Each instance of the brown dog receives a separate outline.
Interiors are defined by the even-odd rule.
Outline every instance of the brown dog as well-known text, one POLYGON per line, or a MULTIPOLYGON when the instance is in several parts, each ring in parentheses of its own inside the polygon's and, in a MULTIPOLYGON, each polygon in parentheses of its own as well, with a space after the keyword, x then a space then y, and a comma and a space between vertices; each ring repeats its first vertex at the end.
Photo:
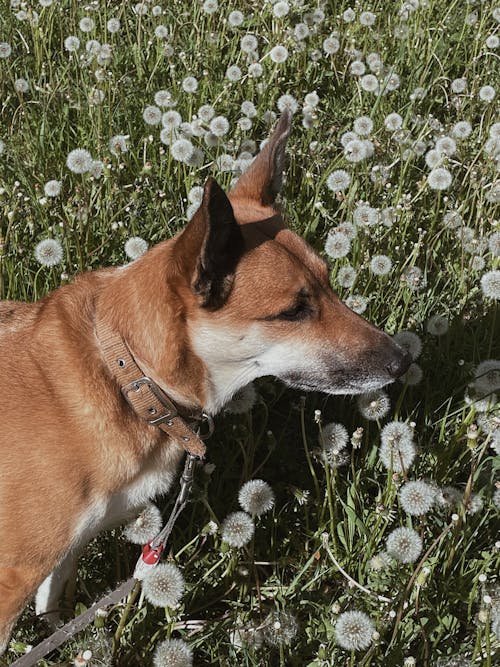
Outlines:
POLYGON ((236 391, 259 376, 275 375, 290 386, 334 394, 367 392, 387 384, 406 371, 411 360, 390 338, 344 306, 330 289, 327 264, 299 237, 285 227, 275 201, 281 187, 286 140, 290 132, 291 116, 284 112, 273 135, 228 197, 212 178, 207 181, 199 210, 184 230, 174 238, 161 243, 126 267, 87 273, 34 304, 7 302, 0 303, 0 375, 2 386, 0 497, 0 653, 4 650, 15 619, 37 587, 37 613, 57 609, 58 597, 82 547, 103 528, 122 522, 153 497, 168 490, 184 450, 176 433, 167 434, 135 413, 109 363, 102 328, 123 341, 139 368, 185 411, 201 409, 213 415, 236 391))

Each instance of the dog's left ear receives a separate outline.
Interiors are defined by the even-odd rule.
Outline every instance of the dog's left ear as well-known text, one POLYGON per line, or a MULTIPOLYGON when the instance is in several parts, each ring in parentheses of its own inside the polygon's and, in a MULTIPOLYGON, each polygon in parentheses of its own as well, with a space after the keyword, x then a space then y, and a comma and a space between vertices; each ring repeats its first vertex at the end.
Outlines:
POLYGON ((288 110, 283 111, 274 131, 270 138, 231 191, 231 196, 235 198, 242 197, 256 200, 265 206, 273 205, 282 187, 284 166, 285 166, 285 154, 286 142, 290 134, 292 121, 292 113, 288 110))
POLYGON ((203 307, 214 310, 222 306, 227 298, 232 286, 235 269, 244 249, 243 237, 239 226, 235 218, 231 204, 226 194, 213 178, 209 178, 205 184, 203 197, 199 212, 205 220, 205 233, 192 286, 194 292, 201 297, 203 307))

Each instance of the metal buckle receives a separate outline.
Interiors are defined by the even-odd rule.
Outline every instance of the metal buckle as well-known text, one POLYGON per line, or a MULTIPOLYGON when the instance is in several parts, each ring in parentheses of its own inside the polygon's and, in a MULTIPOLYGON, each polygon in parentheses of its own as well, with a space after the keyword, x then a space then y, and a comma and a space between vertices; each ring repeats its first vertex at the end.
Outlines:
POLYGON ((143 376, 123 386, 121 389, 122 394, 129 405, 134 409, 133 399, 130 398, 129 394, 138 391, 141 386, 146 385, 155 397, 164 407, 168 409, 168 412, 159 416, 155 416, 150 418, 146 417, 144 418, 150 425, 156 425, 168 421, 177 416, 178 412, 174 405, 153 380, 146 376, 143 376))

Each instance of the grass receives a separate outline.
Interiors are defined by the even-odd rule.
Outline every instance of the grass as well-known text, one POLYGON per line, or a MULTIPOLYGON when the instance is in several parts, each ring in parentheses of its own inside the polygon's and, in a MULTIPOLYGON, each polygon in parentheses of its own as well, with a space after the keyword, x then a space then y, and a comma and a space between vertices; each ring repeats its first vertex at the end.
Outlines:
MULTIPOLYGON (((141 597, 117 608, 40 665, 69 665, 77 653, 92 648, 91 665, 151 665, 155 645, 168 637, 181 637, 194 649, 194 665, 294 666, 367 665, 493 665, 498 658, 500 609, 498 519, 498 459, 492 446, 500 414, 494 393, 488 410, 468 398, 478 363, 500 357, 497 301, 483 292, 480 278, 500 265, 492 239, 498 228, 498 96, 485 102, 483 86, 498 86, 499 8, 490 3, 426 0, 405 18, 398 3, 358 3, 354 22, 342 19, 349 2, 324 2, 322 18, 315 2, 290 2, 290 13, 277 19, 270 2, 220 2, 216 13, 207 14, 201 1, 169 0, 141 16, 131 3, 55 0, 50 6, 0 1, 0 42, 11 44, 12 54, 0 60, 0 140, 0 298, 34 300, 72 279, 77 272, 125 263, 124 243, 135 235, 153 244, 176 233, 186 223, 190 190, 213 174, 226 189, 239 170, 220 172, 216 158, 227 153, 234 158, 267 137, 280 96, 290 94, 298 101, 283 200, 288 223, 322 254, 328 231, 352 219, 361 201, 395 222, 359 228, 347 256, 331 261, 333 286, 344 300, 355 294, 368 299, 364 316, 391 333, 409 329, 422 339, 421 382, 390 386, 391 411, 380 423, 362 418, 353 399, 293 393, 267 377, 257 383, 255 405, 244 414, 222 413, 208 450, 211 469, 198 471, 194 500, 173 533, 170 557, 183 569, 187 590, 178 609, 152 607, 141 597), (159 137, 161 126, 147 126, 142 115, 158 90, 170 90, 184 122, 191 122, 201 105, 209 104, 229 120, 230 131, 217 143, 195 136, 190 139, 202 152, 193 165, 177 161, 159 137), (275 509, 256 520, 255 537, 242 549, 229 548, 210 527, 238 508, 238 488, 252 477, 267 480, 276 495, 275 509), (383 466, 378 455, 381 427, 389 420, 412 421, 418 454, 410 470, 394 473, 383 466), (452 184, 442 192, 430 188, 425 154, 462 119, 471 123, 471 131, 441 163, 452 174, 452 184), (335 628, 341 613, 354 609, 367 613, 376 631, 368 648, 352 652, 338 644, 335 628), (330 422, 343 423, 350 435, 363 428, 342 467, 325 466, 318 443, 320 431, 330 422), (418 559, 409 564, 373 560, 385 547, 388 535, 400 525, 414 528, 424 543, 418 559), (373 155, 355 164, 346 160, 340 138, 360 115, 372 118, 373 155), (426 479, 437 491, 433 509, 421 517, 409 515, 397 497, 406 480, 426 479), (66 166, 67 154, 80 147, 104 164, 101 177, 72 173, 66 166), (64 257, 54 268, 40 265, 33 254, 36 244, 47 237, 60 240, 64 257), (370 62, 383 87, 380 93, 367 92, 350 69, 353 60, 370 62), (239 39, 248 32, 256 35, 262 76, 252 78, 239 39), (340 194, 328 190, 327 177, 338 168, 351 174, 350 187, 340 194), (392 258, 390 274, 378 278, 369 269, 369 260, 379 253, 392 258), (448 332, 438 338, 427 333, 426 322, 437 313, 449 320, 448 332), (414 291, 401 278, 409 267, 419 267, 426 283, 414 291), (353 287, 342 287, 336 277, 340 268, 350 265, 358 272, 353 287), (111 45, 110 56, 89 54, 84 45, 91 38, 111 45), (292 614, 291 629, 271 627, 275 610, 292 614), (126 135, 127 151, 114 156, 108 142, 115 134, 126 135), (460 502, 447 507, 440 490, 451 485, 460 490, 460 502), (386 131, 383 119, 395 111, 403 118, 401 130, 386 131), (274 63, 268 53, 279 44, 290 52, 285 63, 274 63), (256 116, 241 124, 241 105, 247 99, 255 104, 256 116), (44 184, 53 178, 62 183, 60 196, 45 197, 44 184), (322 42, 336 31, 339 52, 327 55, 322 42), (199 80, 196 93, 184 93, 181 81, 190 74, 199 80), (225 78, 228 65, 239 65, 243 77, 235 83, 225 78), (310 35, 298 42, 292 34, 297 23, 307 23, 310 35), (69 53, 63 43, 70 34, 80 37, 80 49, 69 53), (227 18, 231 10, 242 10, 245 22, 233 28, 227 18), (304 97, 315 90, 320 103, 303 113, 304 97), (363 9, 377 15, 373 27, 360 24, 363 9), (96 22, 89 34, 78 27, 84 15, 96 22), (461 214, 457 229, 445 222, 450 210, 461 214), (121 20, 117 34, 105 30, 110 17, 121 20), (399 86, 387 91, 385 76, 399 76, 399 86), (452 92, 457 78, 468 80, 464 92, 452 92), (239 646, 234 631, 249 635, 253 638, 239 646), (158 24, 166 26, 167 39, 154 36, 158 24), (99 105, 88 101, 102 90, 99 105), (27 92, 19 92, 21 78, 27 82, 27 92), (496 148, 487 140, 496 131, 496 148)), ((95 540, 82 555, 76 595, 68 614, 76 613, 129 573, 138 553, 116 530, 95 540)), ((16 627, 7 662, 46 635, 47 628, 28 611, 16 627)), ((489 390, 500 389, 498 361, 489 390)), ((168 497, 158 503, 166 511, 168 497)))

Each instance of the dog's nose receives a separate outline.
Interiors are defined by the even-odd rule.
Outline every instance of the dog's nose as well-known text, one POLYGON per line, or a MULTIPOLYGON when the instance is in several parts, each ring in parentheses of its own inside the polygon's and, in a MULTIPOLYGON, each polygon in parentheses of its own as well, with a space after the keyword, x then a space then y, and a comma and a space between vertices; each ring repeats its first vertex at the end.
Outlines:
POLYGON ((405 351, 393 359, 387 367, 386 367, 389 373, 392 377, 397 378, 404 374, 408 369, 412 362, 412 358, 409 352, 405 351))

